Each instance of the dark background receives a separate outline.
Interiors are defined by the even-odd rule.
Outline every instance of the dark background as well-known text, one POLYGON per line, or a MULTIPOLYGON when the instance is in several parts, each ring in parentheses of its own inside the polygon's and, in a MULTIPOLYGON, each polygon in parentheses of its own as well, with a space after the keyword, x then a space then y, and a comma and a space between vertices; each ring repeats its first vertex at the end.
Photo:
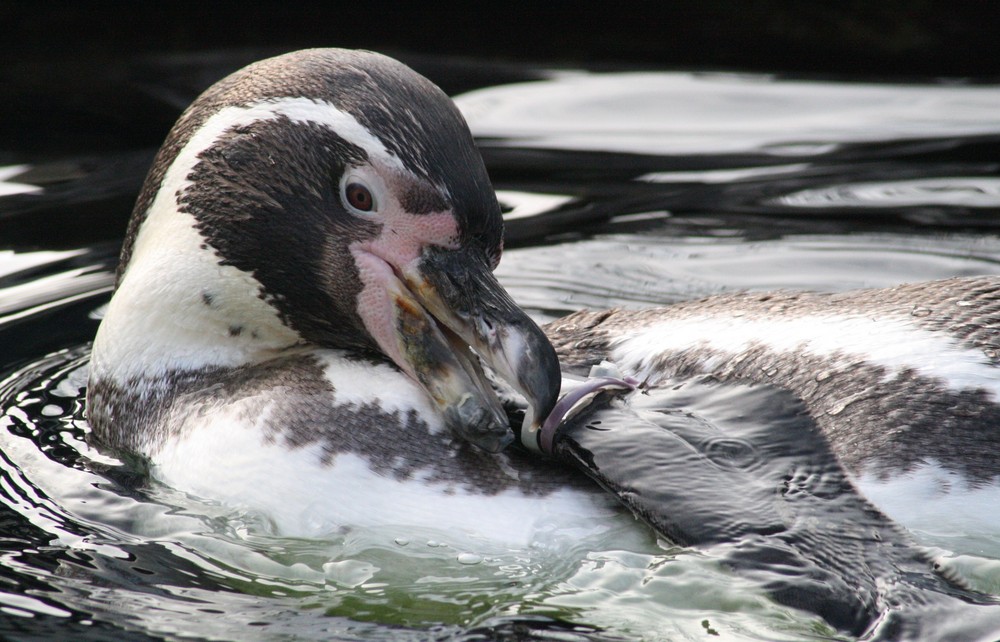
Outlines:
POLYGON ((272 47, 337 46, 411 51, 421 53, 599 65, 626 63, 685 68, 714 68, 844 74, 981 76, 999 73, 1000 7, 991 1, 951 2, 923 0, 846 0, 819 2, 804 0, 690 0, 654 2, 539 2, 517 11, 509 7, 528 3, 448 2, 342 2, 308 3, 262 1, 204 2, 36 3, 0 4, 4 56, 10 60, 129 56, 152 51, 194 51, 239 47, 272 47))
POLYGON ((44 195, 16 195, 0 200, 0 241, 50 245, 118 237, 153 154, 182 109, 214 81, 254 60, 303 47, 332 46, 375 49, 401 59, 453 94, 479 87, 534 78, 545 68, 715 70, 882 82, 916 81, 1000 82, 1000 2, 933 2, 926 0, 860 0, 817 2, 781 0, 638 2, 541 2, 517 11, 507 8, 515 3, 391 2, 219 2, 13 3, 0 1, 0 166, 27 163, 32 168, 16 179, 45 187, 44 195))
POLYGON ((1000 3, 899 0, 811 2, 800 0, 713 0, 661 2, 541 2, 520 11, 507 8, 514 3, 450 2, 207 2, 0 3, 0 155, 13 149, 35 157, 66 149, 106 150, 158 144, 181 108, 211 82, 252 60, 294 49, 313 46, 362 47, 395 55, 434 80, 434 67, 447 61, 452 93, 487 84, 523 79, 529 67, 708 69, 889 81, 943 77, 987 81, 1000 78, 1000 3), (464 75, 454 69, 464 62, 468 68, 464 75))

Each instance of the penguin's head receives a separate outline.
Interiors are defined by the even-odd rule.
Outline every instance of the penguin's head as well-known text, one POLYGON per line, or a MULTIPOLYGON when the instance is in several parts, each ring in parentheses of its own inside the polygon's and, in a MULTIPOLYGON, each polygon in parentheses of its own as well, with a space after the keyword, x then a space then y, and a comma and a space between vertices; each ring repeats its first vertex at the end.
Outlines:
MULTIPOLYGON (((466 123, 452 101, 431 82, 395 60, 369 52, 317 48, 257 62, 216 83, 190 106, 173 128, 155 160, 133 214, 123 251, 117 289, 105 321, 128 313, 152 315, 143 338, 139 329, 116 333, 164 361, 177 348, 172 364, 235 365, 306 345, 384 355, 423 387, 454 433, 487 450, 500 450, 512 437, 507 419, 480 365, 480 360, 525 396, 536 417, 543 420, 555 403, 560 379, 556 353, 535 323, 511 300, 492 273, 503 251, 503 223, 495 194, 466 123)), ((94 358, 104 369, 114 369, 113 338, 98 336, 94 358)))

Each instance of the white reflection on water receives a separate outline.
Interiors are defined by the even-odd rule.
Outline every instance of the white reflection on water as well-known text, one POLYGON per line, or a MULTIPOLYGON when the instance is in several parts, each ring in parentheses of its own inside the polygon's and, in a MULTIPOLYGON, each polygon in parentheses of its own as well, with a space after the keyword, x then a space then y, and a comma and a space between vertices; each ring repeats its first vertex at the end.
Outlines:
POLYGON ((782 156, 814 155, 828 152, 845 143, 993 134, 1000 132, 1000 86, 886 85, 776 80, 770 76, 697 73, 605 73, 561 72, 543 81, 505 85, 474 91, 455 98, 476 137, 492 138, 484 145, 522 145, 539 148, 579 149, 655 154, 764 153, 782 156))
POLYGON ((926 205, 940 205, 976 208, 1000 208, 1000 179, 986 178, 949 177, 894 181, 848 183, 822 188, 799 191, 776 198, 772 202, 777 205, 813 208, 846 207, 887 208, 926 205))
POLYGON ((653 172, 638 176, 636 180, 654 183, 687 183, 691 182, 721 184, 751 179, 769 178, 784 175, 794 175, 809 169, 810 165, 803 163, 784 165, 777 165, 761 167, 695 171, 653 172))
POLYGON ((25 173, 32 167, 26 164, 20 164, 4 167, 0 167, 0 197, 18 194, 29 194, 42 192, 43 188, 30 184, 17 182, 13 180, 25 173))
POLYGON ((559 194, 546 194, 507 190, 497 190, 496 194, 501 207, 505 209, 504 217, 506 221, 534 216, 543 213, 553 211, 562 206, 573 201, 573 197, 559 194))

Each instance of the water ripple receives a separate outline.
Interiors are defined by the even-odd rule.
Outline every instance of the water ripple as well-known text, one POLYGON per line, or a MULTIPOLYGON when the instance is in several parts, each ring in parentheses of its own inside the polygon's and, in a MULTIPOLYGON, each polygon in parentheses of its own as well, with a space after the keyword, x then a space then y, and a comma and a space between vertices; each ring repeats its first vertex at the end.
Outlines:
POLYGON ((953 235, 934 237, 896 233, 828 235, 793 234, 775 239, 747 242, 743 231, 731 230, 729 236, 674 237, 669 234, 671 221, 661 225, 661 233, 603 235, 539 247, 509 249, 496 274, 518 302, 537 313, 544 321, 581 308, 636 307, 667 304, 732 290, 800 289, 837 292, 862 287, 889 287, 903 282, 1000 272, 1000 237, 993 235, 953 235))
POLYGON ((806 208, 856 207, 898 208, 934 205, 941 206, 979 208, 1000 208, 1000 178, 956 178, 933 178, 898 181, 849 183, 791 193, 769 201, 775 205, 806 208))
POLYGON ((490 145, 674 155, 709 155, 749 153, 798 158, 828 154, 849 143, 1000 134, 1000 88, 994 85, 965 86, 943 85, 884 85, 782 80, 772 76, 707 73, 601 73, 561 72, 541 81, 504 85, 471 92, 455 98, 475 135, 490 145))

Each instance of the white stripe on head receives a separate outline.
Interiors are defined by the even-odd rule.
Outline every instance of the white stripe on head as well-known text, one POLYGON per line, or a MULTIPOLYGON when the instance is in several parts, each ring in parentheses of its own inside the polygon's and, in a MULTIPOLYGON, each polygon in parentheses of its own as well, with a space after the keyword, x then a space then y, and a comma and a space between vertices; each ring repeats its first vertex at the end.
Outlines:
POLYGON ((171 369, 195 369, 213 365, 230 367, 274 356, 276 351, 298 343, 302 338, 282 322, 275 308, 260 298, 261 285, 250 273, 222 263, 197 228, 195 216, 178 210, 178 199, 192 184, 188 177, 200 161, 201 154, 216 144, 223 135, 235 128, 284 116, 297 123, 314 123, 331 129, 342 139, 365 150, 371 160, 393 169, 403 170, 403 163, 388 151, 383 142, 353 116, 329 103, 306 98, 277 98, 246 106, 227 106, 209 118, 179 151, 166 173, 136 237, 130 261, 95 340, 93 364, 94 375, 120 381, 139 376, 155 377, 171 369), (234 318, 246 324, 235 337, 231 331, 234 318))
POLYGON ((270 98, 247 106, 229 106, 221 109, 203 123, 179 152, 166 175, 179 170, 185 177, 198 161, 198 156, 217 142, 220 137, 234 128, 274 120, 282 116, 298 123, 313 123, 329 128, 346 141, 363 149, 373 158, 396 168, 403 168, 403 163, 387 149, 381 140, 351 115, 329 102, 303 97, 270 98))
POLYGON ((266 101, 247 108, 227 108, 211 118, 209 123, 228 109, 245 109, 249 112, 260 110, 271 116, 258 117, 230 125, 216 135, 216 139, 223 133, 234 126, 248 124, 257 120, 270 120, 282 115, 295 122, 318 124, 329 128, 346 141, 365 150, 371 160, 377 161, 394 169, 403 170, 404 166, 400 159, 391 153, 380 139, 357 120, 353 115, 341 110, 331 103, 307 98, 280 98, 266 101))

